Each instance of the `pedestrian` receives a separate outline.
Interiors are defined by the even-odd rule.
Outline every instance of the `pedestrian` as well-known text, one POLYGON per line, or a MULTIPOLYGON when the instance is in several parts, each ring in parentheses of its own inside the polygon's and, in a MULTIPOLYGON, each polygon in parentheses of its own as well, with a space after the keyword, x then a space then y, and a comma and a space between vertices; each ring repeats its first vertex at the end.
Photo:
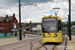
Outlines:
POLYGON ((24 33, 24 37, 25 39, 25 35, 24 33))

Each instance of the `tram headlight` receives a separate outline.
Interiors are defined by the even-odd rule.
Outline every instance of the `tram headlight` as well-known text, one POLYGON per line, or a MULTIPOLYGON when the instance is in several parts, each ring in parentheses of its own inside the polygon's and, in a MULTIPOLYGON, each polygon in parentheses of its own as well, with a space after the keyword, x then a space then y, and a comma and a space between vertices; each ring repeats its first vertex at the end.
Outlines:
POLYGON ((44 33, 43 36, 44 37, 46 37, 44 33))
POLYGON ((57 34, 55 34, 54 37, 57 37, 57 34))

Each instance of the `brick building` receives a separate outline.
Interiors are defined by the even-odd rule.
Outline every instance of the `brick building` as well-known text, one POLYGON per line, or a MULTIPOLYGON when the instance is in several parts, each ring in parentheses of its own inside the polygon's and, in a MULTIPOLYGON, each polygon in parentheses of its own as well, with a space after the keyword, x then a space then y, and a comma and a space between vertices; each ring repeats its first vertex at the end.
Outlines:
POLYGON ((8 32, 8 33, 12 31, 10 30, 14 30, 17 29, 19 25, 18 26, 18 21, 15 16, 15 14, 12 15, 14 16, 10 16, 6 15, 5 17, 0 17, 0 33, 8 32))

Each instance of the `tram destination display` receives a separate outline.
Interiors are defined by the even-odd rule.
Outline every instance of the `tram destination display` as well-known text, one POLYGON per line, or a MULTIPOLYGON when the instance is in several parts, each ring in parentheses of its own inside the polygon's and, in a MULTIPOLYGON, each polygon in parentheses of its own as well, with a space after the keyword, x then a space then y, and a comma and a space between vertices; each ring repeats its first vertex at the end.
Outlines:
POLYGON ((56 18, 44 18, 43 21, 56 21, 56 18))

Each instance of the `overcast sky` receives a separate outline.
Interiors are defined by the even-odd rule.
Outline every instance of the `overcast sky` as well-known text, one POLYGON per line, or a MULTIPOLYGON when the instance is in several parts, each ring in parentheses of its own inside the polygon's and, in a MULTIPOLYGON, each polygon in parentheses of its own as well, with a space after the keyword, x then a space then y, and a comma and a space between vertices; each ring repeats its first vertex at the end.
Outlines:
MULTIPOLYGON (((51 11, 49 10, 52 10, 52 15, 54 15, 54 10, 53 9, 54 7, 58 7, 61 8, 58 13, 58 16, 61 18, 68 18, 68 0, 21 0, 21 4, 25 4, 36 3, 37 5, 38 6, 30 5, 26 6, 28 5, 22 5, 21 8, 21 22, 25 22, 24 23, 32 21, 33 22, 41 22, 41 18, 45 15, 51 15, 51 11), (57 3, 57 4, 56 5, 56 3, 57 3)), ((18 4, 18 0, 0 0, 0 16, 6 16, 7 13, 9 16, 12 16, 14 12, 18 21, 19 21, 19 11, 18 4)), ((75 19, 74 14, 75 16, 75 0, 71 0, 71 9, 72 7, 71 12, 72 12, 71 16, 71 20, 74 21, 75 19)), ((62 21, 67 21, 67 19, 63 19, 62 21)))

